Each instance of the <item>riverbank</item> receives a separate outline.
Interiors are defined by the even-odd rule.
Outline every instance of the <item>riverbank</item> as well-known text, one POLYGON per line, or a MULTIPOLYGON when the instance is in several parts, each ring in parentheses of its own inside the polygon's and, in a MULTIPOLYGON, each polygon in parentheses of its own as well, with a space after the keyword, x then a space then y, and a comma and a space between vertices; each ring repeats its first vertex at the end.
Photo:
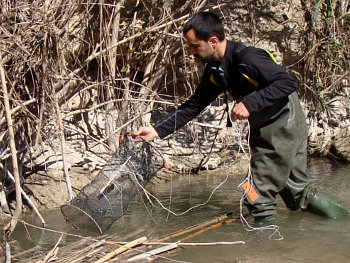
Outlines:
MULTIPOLYGON (((153 180, 157 182, 167 181, 174 176, 191 173, 199 173, 204 170, 211 170, 219 173, 240 174, 246 173, 248 166, 249 151, 246 138, 248 127, 246 122, 235 123, 232 128, 226 128, 226 118, 222 116, 225 106, 209 107, 201 116, 179 131, 163 140, 157 139, 152 143, 154 148, 165 160, 165 168, 161 170, 153 180)), ((67 187, 63 170, 63 161, 60 155, 48 146, 44 154, 35 159, 38 166, 46 168, 41 171, 37 171, 25 179, 23 186, 25 192, 30 193, 30 197, 34 204, 42 209, 49 209, 61 206, 68 200, 67 187)), ((316 122, 310 117, 308 121, 309 131, 309 154, 323 157, 330 156, 340 160, 350 161, 350 127, 347 121, 339 121, 336 128, 328 127, 324 123, 316 122)), ((97 154, 92 151, 78 151, 84 146, 82 141, 73 139, 67 142, 66 155, 69 157, 66 164, 69 168, 69 175, 72 187, 75 195, 96 176, 103 166, 109 159, 108 154, 102 152, 97 154)))

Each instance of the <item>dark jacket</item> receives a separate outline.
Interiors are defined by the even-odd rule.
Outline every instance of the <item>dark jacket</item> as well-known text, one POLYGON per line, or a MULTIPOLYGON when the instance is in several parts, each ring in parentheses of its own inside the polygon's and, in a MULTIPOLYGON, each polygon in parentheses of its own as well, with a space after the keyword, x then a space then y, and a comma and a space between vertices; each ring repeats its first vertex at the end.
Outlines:
POLYGON ((233 96, 234 100, 243 102, 247 109, 251 115, 276 104, 284 104, 288 101, 287 97, 297 89, 297 83, 285 70, 285 69, 274 62, 265 50, 253 47, 246 47, 237 53, 237 51, 242 44, 237 42, 228 41, 224 57, 221 62, 215 62, 207 64, 200 83, 193 95, 174 112, 154 126, 160 137, 163 138, 180 128, 195 117, 214 100, 222 93, 226 90, 233 96), (247 76, 255 82, 255 85, 247 79, 247 76))

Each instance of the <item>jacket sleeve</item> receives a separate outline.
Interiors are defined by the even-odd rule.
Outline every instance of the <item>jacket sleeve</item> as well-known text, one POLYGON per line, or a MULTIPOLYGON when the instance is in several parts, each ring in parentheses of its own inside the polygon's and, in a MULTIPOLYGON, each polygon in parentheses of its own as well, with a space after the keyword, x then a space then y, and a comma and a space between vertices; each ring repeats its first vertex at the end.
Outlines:
POLYGON ((163 138, 184 126, 186 124, 194 118, 214 100, 219 95, 223 92, 222 88, 213 84, 210 80, 210 72, 207 67, 204 73, 200 84, 195 91, 195 93, 185 102, 175 110, 175 112, 170 114, 165 118, 157 123, 154 127, 160 137, 163 138))
POLYGON ((242 101, 250 113, 261 111, 264 108, 272 105, 285 98, 298 89, 297 83, 286 71, 283 67, 274 62, 266 51, 253 47, 249 47, 246 53, 242 54, 239 64, 240 70, 244 71, 249 76, 258 81, 259 85, 256 91, 245 96, 242 101))

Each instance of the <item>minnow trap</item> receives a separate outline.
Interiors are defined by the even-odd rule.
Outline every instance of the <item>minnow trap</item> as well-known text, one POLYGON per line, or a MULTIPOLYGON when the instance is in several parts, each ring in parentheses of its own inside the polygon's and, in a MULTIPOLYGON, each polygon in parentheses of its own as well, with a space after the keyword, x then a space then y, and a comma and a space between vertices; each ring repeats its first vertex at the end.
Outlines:
POLYGON ((152 177, 154 177, 159 170, 164 167, 164 160, 151 144, 145 141, 141 142, 136 142, 129 136, 124 136, 120 141, 119 147, 112 157, 93 180, 89 184, 82 188, 78 195, 69 202, 61 207, 61 211, 67 223, 74 229, 90 229, 95 226, 101 234, 105 231, 109 229, 113 222, 125 214, 130 203, 133 199, 146 185, 152 177))

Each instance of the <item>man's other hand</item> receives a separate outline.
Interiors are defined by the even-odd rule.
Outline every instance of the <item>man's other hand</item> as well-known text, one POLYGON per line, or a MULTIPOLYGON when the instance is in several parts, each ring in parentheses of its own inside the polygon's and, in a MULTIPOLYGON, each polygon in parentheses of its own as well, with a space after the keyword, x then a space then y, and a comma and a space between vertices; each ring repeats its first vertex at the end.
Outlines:
POLYGON ((249 112, 245 106, 242 102, 240 102, 232 108, 231 113, 231 119, 232 121, 241 120, 247 119, 250 115, 250 113, 249 112))

